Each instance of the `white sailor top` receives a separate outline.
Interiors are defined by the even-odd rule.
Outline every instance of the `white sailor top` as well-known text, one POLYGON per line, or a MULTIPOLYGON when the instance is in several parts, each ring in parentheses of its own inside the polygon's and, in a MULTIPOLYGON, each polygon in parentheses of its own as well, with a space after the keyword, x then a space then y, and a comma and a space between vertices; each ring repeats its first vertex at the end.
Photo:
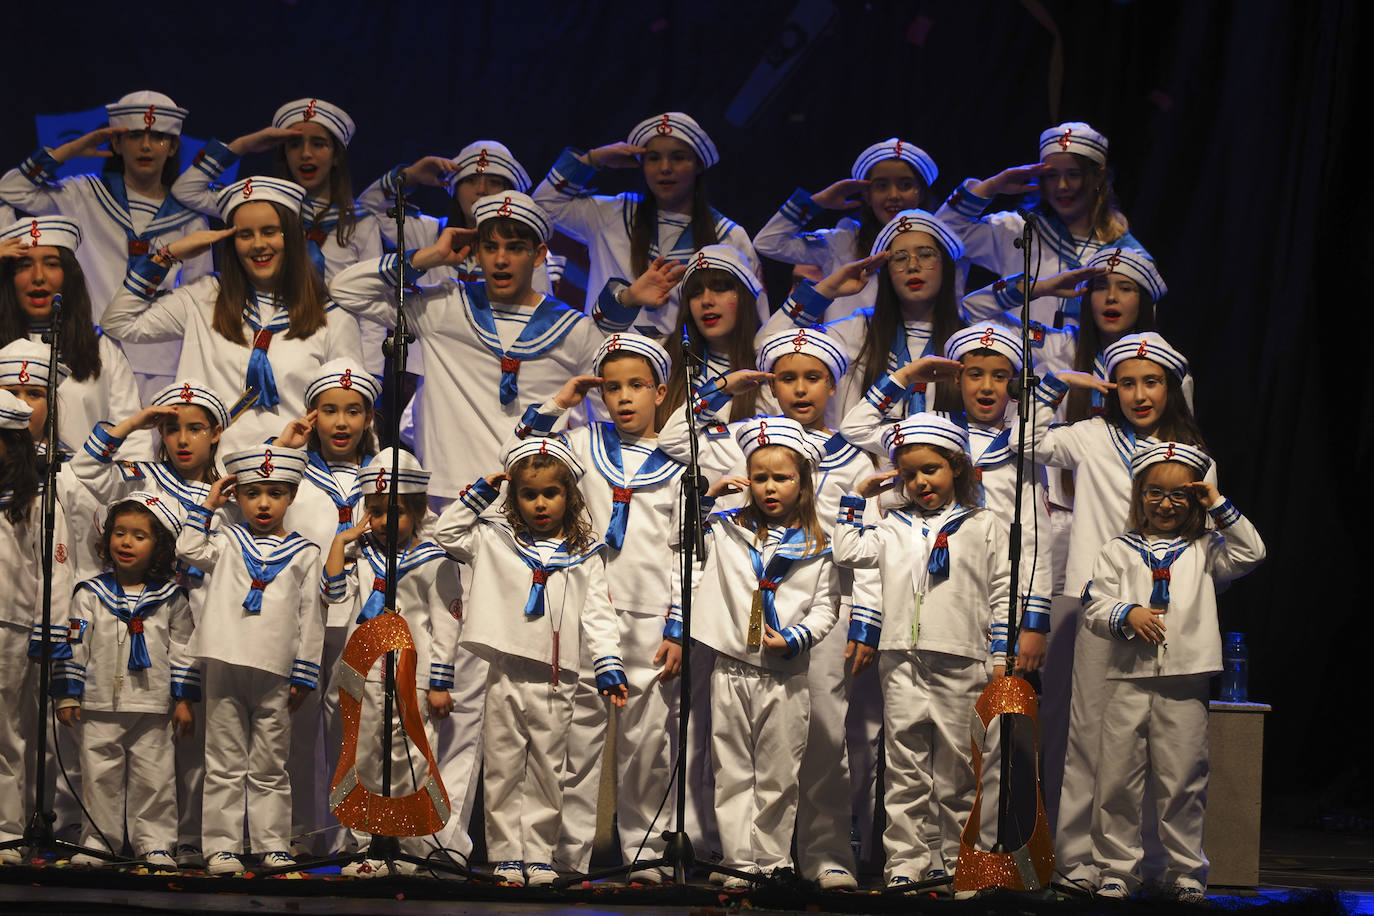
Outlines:
MULTIPOLYGON (((1023 611, 1020 626, 1031 631, 1048 632, 1053 569, 1050 523, 1046 497, 1047 477, 1045 469, 1026 458, 1023 462, 1023 481, 1020 497, 1022 516, 1022 544, 1018 588, 1022 597, 1023 611)), ((983 506, 997 514, 1008 527, 1014 519, 1016 497, 1016 462, 1011 440, 1018 434, 1014 413, 1004 426, 996 427, 969 420, 964 412, 936 412, 966 429, 969 435, 971 462, 983 495, 983 506)), ((841 428, 846 437, 863 441, 873 454, 887 458, 880 444, 883 430, 896 421, 889 416, 900 410, 900 387, 885 373, 874 385, 867 396, 847 414, 841 428)))
MULTIPOLYGON (((128 358, 117 343, 97 328, 97 343, 101 367, 99 376, 80 380, 70 376, 59 385, 59 438, 64 442, 73 443, 82 442, 93 426, 102 421, 113 421, 136 414, 143 407, 128 358)), ((150 431, 135 431, 124 445, 128 456, 142 459, 150 456, 152 449, 152 435, 150 431)), ((31 328, 27 337, 34 343, 42 343, 43 328, 31 328)), ((165 363, 157 368, 160 373, 169 363, 165 363)))
POLYGON ((187 595, 175 582, 148 581, 139 592, 127 592, 109 572, 79 583, 72 601, 70 656, 55 661, 52 677, 52 696, 77 698, 82 709, 104 712, 168 714, 173 699, 200 700, 202 674, 185 649, 194 629, 187 595))
POLYGON ((1251 571, 1265 559, 1266 549, 1255 527, 1224 497, 1208 510, 1217 528, 1194 540, 1148 537, 1134 531, 1106 543, 1094 564, 1092 579, 1083 594, 1087 625, 1095 634, 1112 640, 1107 677, 1113 679, 1216 674, 1222 670, 1222 652, 1215 596, 1218 587, 1251 571), (1166 627, 1164 649, 1138 638, 1125 618, 1134 605, 1168 609, 1162 618, 1166 627))
POLYGON ((201 506, 192 511, 177 541, 178 558, 206 572, 206 601, 188 649, 190 656, 263 671, 288 679, 293 684, 313 689, 319 684, 323 640, 324 614, 320 599, 321 558, 318 547, 294 532, 282 537, 256 537, 246 525, 225 525, 210 533, 211 511, 201 506))
MULTIPOLYGON (((335 535, 361 520, 363 513, 358 465, 351 463, 328 463, 317 452, 307 451, 307 464, 304 477, 283 521, 286 530, 295 531, 319 547, 322 557, 327 556, 335 535)), ((327 627, 346 627, 349 621, 348 609, 345 603, 329 603, 327 610, 327 627)))
MULTIPOLYGON (((397 559, 396 609, 406 622, 415 645, 417 682, 427 674, 429 689, 448 690, 454 686, 455 653, 458 642, 463 601, 458 565, 435 544, 428 540, 403 550, 397 559)), ((336 576, 323 575, 320 592, 330 604, 331 617, 335 608, 341 608, 346 616, 349 636, 363 623, 384 612, 387 565, 385 546, 375 542, 370 534, 349 546, 349 559, 354 561, 346 571, 336 576)), ((380 668, 368 679, 381 681, 380 668)))
MULTIPOLYGON (((780 675, 802 673, 808 669, 810 649, 829 634, 837 620, 841 589, 839 572, 831 557, 830 547, 808 553, 803 530, 769 526, 762 543, 735 520, 739 509, 710 515, 705 521, 706 557, 694 570, 692 638, 730 657, 780 675), (779 656, 759 646, 749 646, 749 631, 755 591, 762 601, 762 623, 777 631, 787 643, 787 652, 779 656)), ((668 623, 681 635, 680 601, 674 600, 675 612, 668 623)), ((708 510, 712 501, 703 498, 703 512, 708 510)))
MULTIPOLYGON (((1052 468, 1061 467, 1074 469, 1076 500, 1070 533, 1065 579, 1065 595, 1080 595, 1102 546, 1127 529, 1132 482, 1131 457, 1135 451, 1155 445, 1158 439, 1137 437, 1130 425, 1118 426, 1101 416, 1069 424, 1051 426, 1055 408, 1069 387, 1053 375, 1047 374, 1032 394, 1041 407, 1034 412, 1033 454, 1036 461, 1052 468)), ((1208 481, 1216 482, 1215 462, 1205 476, 1208 481)))
POLYGON ((465 598, 460 644, 488 661, 507 654, 549 665, 555 682, 561 670, 584 675, 582 658, 591 659, 597 687, 603 690, 627 683, 619 647, 619 626, 610 598, 602 542, 596 541, 580 553, 569 553, 565 542, 549 553, 517 535, 501 517, 479 515, 498 498, 500 492, 480 478, 462 491, 440 517, 434 540, 460 562, 472 565, 470 592, 465 598))
MULTIPOLYGON (((132 262, 194 231, 208 228, 206 218, 186 207, 170 192, 161 202, 129 193, 120 174, 82 174, 58 180, 56 173, 61 166, 46 148, 35 151, 17 168, 0 177, 0 198, 33 215, 64 215, 81 225, 82 243, 75 254, 82 267, 91 301, 93 320, 100 324, 104 311, 120 287, 132 262)), ((171 341, 140 345, 123 345, 128 361, 135 371, 150 375, 163 375, 177 360, 178 345, 171 341)), ((208 251, 181 264, 178 272, 163 277, 159 286, 166 290, 208 275, 213 269, 212 254, 208 251)))
MULTIPOLYGON (((683 464, 661 451, 656 438, 636 437, 621 433, 612 422, 603 421, 568 431, 563 439, 588 473, 578 482, 591 515, 593 532, 606 542, 605 564, 615 610, 660 618, 666 617, 680 569, 669 557, 667 546, 676 534, 677 510, 683 464)), ((529 407, 515 431, 516 439, 551 435, 568 412, 550 402, 529 407)))
MULTIPOLYGON (((852 217, 842 217, 833 228, 804 231, 807 224, 823 210, 804 189, 798 188, 753 238, 754 249, 761 255, 795 265, 808 264, 817 266, 823 275, 828 275, 844 265, 861 257, 856 245, 860 223, 852 217)), ((875 304, 877 284, 872 281, 856 294, 835 299, 824 312, 825 320, 830 321, 845 317, 860 308, 870 308, 875 304)))
MULTIPOLYGON (((1025 219, 1018 211, 1000 211, 983 215, 992 201, 973 194, 971 188, 978 180, 970 178, 952 192, 936 213, 937 218, 959 236, 965 247, 965 259, 998 274, 1014 293, 1024 265, 1024 253, 1013 244, 1023 235, 1025 219)), ((1054 213, 1045 213, 1040 216, 1035 249, 1030 256, 1041 277, 1048 277, 1082 266, 1103 247, 1145 248, 1128 232, 1115 240, 1103 241, 1074 237, 1054 213)), ((1062 305, 1066 321, 1079 321, 1077 300, 1066 300, 1055 297, 1038 297, 1031 302, 1031 318, 1043 324, 1052 324, 1062 305)), ((1004 308, 1019 311, 1019 301, 1004 308)))
POLYGON ((862 523, 865 500, 850 494, 841 501, 833 547, 836 564, 878 570, 881 581, 882 605, 868 625, 879 632, 878 649, 935 651, 983 661, 990 655, 1000 665, 1005 659, 1009 577, 1006 525, 994 512, 954 504, 929 518, 908 508, 889 510, 875 526, 862 523))
MULTIPOLYGON (((508 344, 486 294, 484 283, 462 283, 446 280, 437 286, 422 287, 405 299, 413 333, 426 344, 426 381, 414 407, 418 457, 432 472, 428 493, 453 499, 466 482, 500 467, 499 448, 528 404, 549 401, 570 377, 590 372, 602 337, 590 320, 556 299, 545 297, 533 310, 519 309, 516 319, 524 321, 518 336, 508 344)), ((393 289, 397 281, 396 255, 387 255, 377 261, 358 264, 344 271, 330 286, 331 293, 342 308, 389 327, 394 323, 393 289)), ((410 269, 405 282, 414 283, 423 273, 410 269)))
MULTIPOLYGON (((609 322, 603 330, 607 333, 629 330, 656 338, 675 330, 679 307, 677 290, 663 307, 632 309, 598 307, 598 295, 612 278, 632 281, 635 277, 631 268, 630 241, 635 213, 642 195, 628 191, 612 197, 594 194, 585 187, 598 170, 576 158, 581 151, 566 148, 531 196, 545 210, 559 230, 587 246, 590 263, 588 274, 586 312, 594 316, 598 323, 609 322)), ((648 248, 650 261, 659 256, 685 262, 702 244, 692 238, 689 215, 659 211, 656 237, 648 248)), ((755 274, 760 272, 760 264, 745 229, 713 210, 717 240, 738 250, 755 274)), ((769 314, 766 294, 760 294, 757 305, 760 320, 769 314)))
POLYGON ((105 314, 105 331, 115 339, 135 341, 182 339, 181 359, 174 373, 178 378, 197 377, 228 400, 239 401, 239 394, 258 387, 258 396, 222 434, 220 449, 226 451, 253 446, 276 437, 289 420, 305 415, 304 391, 324 363, 340 358, 361 359, 358 325, 350 314, 327 305, 326 324, 307 338, 289 338, 285 309, 268 296, 256 297, 252 307, 245 306, 244 343, 231 343, 213 328, 214 305, 220 288, 217 277, 208 277, 153 298, 164 269, 148 258, 131 271, 105 314), (270 391, 261 389, 265 378, 270 378, 270 391))

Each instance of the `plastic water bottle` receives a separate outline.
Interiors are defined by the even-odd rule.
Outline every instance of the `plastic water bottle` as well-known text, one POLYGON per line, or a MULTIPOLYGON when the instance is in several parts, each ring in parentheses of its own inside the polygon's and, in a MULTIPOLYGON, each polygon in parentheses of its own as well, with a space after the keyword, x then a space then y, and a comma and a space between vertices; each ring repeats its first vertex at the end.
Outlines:
POLYGON ((1245 643, 1243 633, 1229 632, 1225 634, 1223 649, 1223 669, 1220 696, 1222 702, 1243 703, 1248 701, 1248 649, 1245 643))

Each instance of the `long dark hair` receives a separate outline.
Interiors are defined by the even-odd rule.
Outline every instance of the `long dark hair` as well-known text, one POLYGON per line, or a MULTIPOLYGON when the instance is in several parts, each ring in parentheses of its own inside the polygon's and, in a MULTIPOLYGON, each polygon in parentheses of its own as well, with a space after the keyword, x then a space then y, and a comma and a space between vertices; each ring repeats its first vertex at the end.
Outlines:
POLYGON ((114 565, 109 545, 111 536, 117 516, 128 514, 142 515, 149 520, 155 541, 150 565, 145 576, 147 580, 171 581, 176 575, 175 537, 159 520, 153 512, 134 499, 118 502, 108 510, 97 544, 99 557, 109 568, 114 565))
MULTIPOLYGON (((706 350, 706 340, 692 318, 689 301, 709 289, 720 293, 735 292, 738 302, 735 327, 730 336, 728 357, 731 371, 754 368, 756 364, 755 337, 759 329, 756 298, 737 277, 724 269, 707 268, 693 271, 681 287, 679 313, 676 328, 662 343, 670 358, 670 372, 666 381, 667 395, 656 411, 655 425, 659 430, 687 399, 689 375, 684 348, 684 331, 690 340, 691 351, 704 357, 706 350)), ((754 389, 731 399, 730 421, 745 419, 757 415, 758 390, 754 389)))
MULTIPOLYGON (((1180 380, 1169 370, 1161 367, 1166 381, 1167 397, 1154 438, 1192 445, 1205 449, 1206 445, 1196 421, 1184 395, 1180 380)), ((1106 408, 1106 419, 1122 428, 1130 428, 1130 422, 1126 417, 1120 403, 1120 398, 1114 394, 1105 398, 1106 408)))
MULTIPOLYGON (((855 258, 862 258, 867 256, 878 234, 887 223, 880 222, 871 205, 866 204, 860 208, 858 219, 859 225, 855 240, 855 258)), ((895 159, 878 161, 896 161, 906 165, 920 190, 920 197, 915 206, 925 208, 930 189, 925 180, 907 160, 895 159)), ((875 162, 868 172, 879 164, 875 162)))
MULTIPOLYGON (((905 333, 901 305, 893 288, 890 275, 884 268, 881 279, 874 279, 878 284, 876 301, 861 348, 855 362, 863 366, 863 392, 867 390, 876 380, 888 370, 888 357, 897 335, 905 333)), ((931 345, 935 353, 943 353, 947 338, 961 327, 955 290, 955 263, 938 239, 935 246, 940 253, 942 268, 942 284, 933 304, 932 313, 931 345)), ((914 360, 920 354, 912 354, 914 360)))
MULTIPOLYGON (((649 250, 657 235, 657 200, 647 188, 639 194, 630 233, 631 267, 634 276, 641 276, 650 266, 649 250)), ((708 201, 704 182, 705 170, 696 174, 692 192, 692 209, 690 225, 695 250, 718 242, 715 225, 715 215, 708 201)))
MULTIPOLYGON (((335 229, 335 235, 339 246, 346 247, 355 230, 357 219, 354 209, 354 195, 352 187, 347 148, 330 130, 324 129, 333 149, 328 186, 329 203, 338 208, 338 219, 335 229)), ((276 177, 294 181, 286 157, 286 149, 284 144, 277 148, 275 159, 276 177)))
MULTIPOLYGON (((169 144, 169 152, 159 177, 160 184, 165 188, 169 189, 180 174, 180 137, 173 135, 169 144)), ((105 160, 102 169, 102 175, 113 174, 123 175, 125 167, 122 155, 115 153, 105 160)))
MULTIPOLYGON (((62 294, 62 310, 59 332, 62 343, 62 361, 70 369, 72 379, 83 381, 99 378, 102 367, 99 352, 99 340, 92 315, 91 302, 82 270, 74 254, 66 247, 56 247, 64 277, 61 290, 53 290, 62 294)), ((29 335, 29 318, 18 301, 13 281, 18 269, 18 259, 0 260, 0 346, 29 335)))
MULTIPOLYGON (((301 219, 296 213, 275 202, 269 202, 278 214, 284 241, 282 272, 276 290, 289 316, 290 326, 285 336, 289 339, 307 338, 326 325, 324 280, 315 272, 307 253, 301 219)), ((253 301, 253 286, 237 256, 232 235, 216 243, 215 260, 219 273, 220 288, 214 307, 212 327, 222 336, 235 344, 247 345, 243 330, 244 307, 253 301)))
MULTIPOLYGON (((1102 340, 1091 312, 1090 290, 1079 299, 1079 321, 1073 366, 1074 370, 1092 374, 1095 359, 1102 350, 1102 340)), ((1075 387, 1070 389, 1065 402, 1065 420, 1071 422, 1088 418, 1092 413, 1092 392, 1088 389, 1075 387)), ((1156 330, 1154 300, 1144 288, 1137 284, 1139 291, 1139 310, 1135 325, 1124 333, 1138 333, 1156 330)))
POLYGON ((14 525, 24 521, 40 489, 42 476, 36 447, 27 428, 19 429, 0 428, 0 443, 4 448, 6 456, 4 461, 0 463, 0 490, 11 490, 11 504, 4 510, 6 519, 14 525))
POLYGON ((518 459, 511 467, 508 473, 507 495, 502 510, 506 521, 517 535, 531 541, 536 536, 520 514, 517 493, 520 478, 526 471, 556 468, 558 481, 565 489, 565 511, 563 521, 563 538, 573 551, 583 551, 592 543, 592 532, 590 515, 584 498, 571 471, 563 461, 552 455, 536 453, 518 459))

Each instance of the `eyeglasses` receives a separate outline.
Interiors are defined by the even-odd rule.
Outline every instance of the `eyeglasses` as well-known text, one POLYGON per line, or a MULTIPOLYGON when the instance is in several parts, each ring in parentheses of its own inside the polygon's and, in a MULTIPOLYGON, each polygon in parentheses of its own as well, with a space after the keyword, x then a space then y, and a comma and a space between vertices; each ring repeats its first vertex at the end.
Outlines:
POLYGON ((901 269, 907 267, 908 263, 914 258, 919 269, 932 269, 940 264, 940 253, 938 249, 931 247, 922 247, 913 251, 899 250, 890 252, 888 263, 892 268, 901 269))
POLYGON ((1152 503, 1159 503, 1167 498, 1170 503, 1176 506, 1184 506, 1188 504, 1191 494, 1189 490, 1181 488, 1167 491, 1157 486, 1149 486, 1144 489, 1143 494, 1145 501, 1152 503))

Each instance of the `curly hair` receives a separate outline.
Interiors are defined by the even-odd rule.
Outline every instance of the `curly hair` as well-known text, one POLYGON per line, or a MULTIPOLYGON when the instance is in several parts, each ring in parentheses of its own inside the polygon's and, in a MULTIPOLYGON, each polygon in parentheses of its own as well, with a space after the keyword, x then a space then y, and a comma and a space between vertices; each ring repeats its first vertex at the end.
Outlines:
POLYGON ((151 563, 145 575, 145 580, 171 581, 176 575, 175 537, 150 510, 136 500, 128 499, 113 505, 107 512, 97 546, 99 556, 107 567, 113 567, 113 560, 110 548, 110 540, 118 517, 122 515, 136 515, 146 518, 154 535, 154 544, 151 563))
POLYGON ((506 521, 517 535, 528 540, 535 540, 535 534, 520 513, 517 491, 520 479, 527 472, 555 468, 558 482, 564 489, 566 499, 564 516, 561 523, 563 537, 571 550, 575 552, 585 550, 593 540, 590 514, 583 496, 570 469, 556 456, 544 454, 532 454, 519 459, 513 464, 508 473, 509 481, 506 498, 502 508, 506 521))
POLYGON ((954 474, 954 497, 957 504, 970 508, 981 507, 983 503, 980 484, 977 480, 972 464, 965 452, 927 443, 911 443, 900 448, 895 452, 896 463, 900 468, 900 458, 915 448, 926 448, 943 458, 948 462, 954 474))

